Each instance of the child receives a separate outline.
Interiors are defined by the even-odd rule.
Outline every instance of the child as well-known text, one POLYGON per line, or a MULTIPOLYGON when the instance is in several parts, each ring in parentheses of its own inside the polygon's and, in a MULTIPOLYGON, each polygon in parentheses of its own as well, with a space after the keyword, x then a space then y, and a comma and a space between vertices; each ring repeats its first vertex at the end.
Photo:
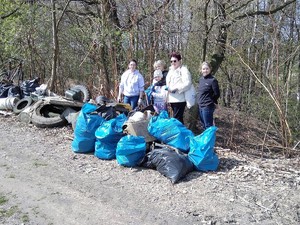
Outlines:
POLYGON ((163 76, 162 71, 160 70, 155 70, 154 73, 154 77, 152 85, 152 94, 151 94, 153 98, 153 105, 156 112, 159 113, 164 110, 167 110, 166 99, 167 91, 165 90, 166 86, 160 82, 162 80, 163 76))

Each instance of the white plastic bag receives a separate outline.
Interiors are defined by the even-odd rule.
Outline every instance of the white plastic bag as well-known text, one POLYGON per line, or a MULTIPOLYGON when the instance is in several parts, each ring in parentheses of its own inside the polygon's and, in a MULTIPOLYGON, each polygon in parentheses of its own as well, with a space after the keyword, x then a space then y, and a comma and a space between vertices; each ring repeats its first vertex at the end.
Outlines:
POLYGON ((189 90, 188 90, 184 92, 186 103, 187 103, 187 107, 190 109, 191 107, 195 105, 196 97, 196 91, 194 85, 192 84, 189 90))

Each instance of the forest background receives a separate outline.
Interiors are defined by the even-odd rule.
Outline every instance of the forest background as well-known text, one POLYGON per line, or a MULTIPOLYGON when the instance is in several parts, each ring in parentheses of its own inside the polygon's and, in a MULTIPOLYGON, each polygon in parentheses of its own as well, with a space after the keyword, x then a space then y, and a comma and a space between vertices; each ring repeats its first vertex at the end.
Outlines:
POLYGON ((200 76, 199 67, 203 61, 209 61, 213 66, 214 75, 218 79, 221 91, 220 105, 260 120, 279 131, 282 148, 292 149, 299 145, 300 135, 300 6, 300 0, 99 0, 0 0, 0 64, 2 70, 15 68, 22 59, 25 79, 31 79, 37 76, 41 78, 41 83, 47 83, 52 91, 62 95, 72 84, 85 84, 89 89, 93 97, 103 95, 115 99, 117 95, 118 85, 121 75, 127 67, 129 59, 135 58, 138 62, 138 68, 149 85, 152 79, 154 60, 163 59, 169 64, 169 52, 178 51, 183 55, 183 64, 187 66, 192 75, 193 81, 196 85, 200 76))

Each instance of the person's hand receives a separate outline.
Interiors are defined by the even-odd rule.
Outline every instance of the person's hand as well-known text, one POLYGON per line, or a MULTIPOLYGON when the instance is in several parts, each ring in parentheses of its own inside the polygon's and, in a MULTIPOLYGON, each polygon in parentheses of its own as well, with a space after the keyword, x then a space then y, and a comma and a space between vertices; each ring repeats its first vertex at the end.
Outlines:
POLYGON ((169 89, 169 92, 171 93, 175 93, 179 90, 177 89, 169 89))
POLYGON ((121 98, 122 97, 118 96, 117 101, 119 103, 121 103, 121 98))
POLYGON ((142 105, 142 99, 140 97, 138 101, 138 106, 142 105))

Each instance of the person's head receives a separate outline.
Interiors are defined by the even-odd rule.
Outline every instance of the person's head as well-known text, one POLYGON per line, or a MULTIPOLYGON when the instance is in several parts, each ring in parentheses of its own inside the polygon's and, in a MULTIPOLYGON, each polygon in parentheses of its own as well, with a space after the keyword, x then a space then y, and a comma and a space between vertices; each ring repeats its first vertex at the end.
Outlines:
POLYGON ((156 61, 155 61, 153 65, 154 69, 155 70, 159 70, 164 71, 166 69, 166 65, 164 61, 162 60, 158 60, 156 61))
POLYGON ((128 68, 132 71, 134 71, 136 69, 137 65, 137 61, 133 59, 129 61, 128 68))
POLYGON ((181 55, 177 52, 172 52, 170 55, 171 68, 172 67, 174 69, 176 69, 181 66, 181 55))
POLYGON ((211 65, 207 62, 203 62, 201 66, 201 68, 199 68, 199 69, 203 76, 206 76, 210 74, 212 69, 211 65))
POLYGON ((155 70, 153 76, 153 77, 156 82, 162 79, 163 75, 161 70, 155 70))

